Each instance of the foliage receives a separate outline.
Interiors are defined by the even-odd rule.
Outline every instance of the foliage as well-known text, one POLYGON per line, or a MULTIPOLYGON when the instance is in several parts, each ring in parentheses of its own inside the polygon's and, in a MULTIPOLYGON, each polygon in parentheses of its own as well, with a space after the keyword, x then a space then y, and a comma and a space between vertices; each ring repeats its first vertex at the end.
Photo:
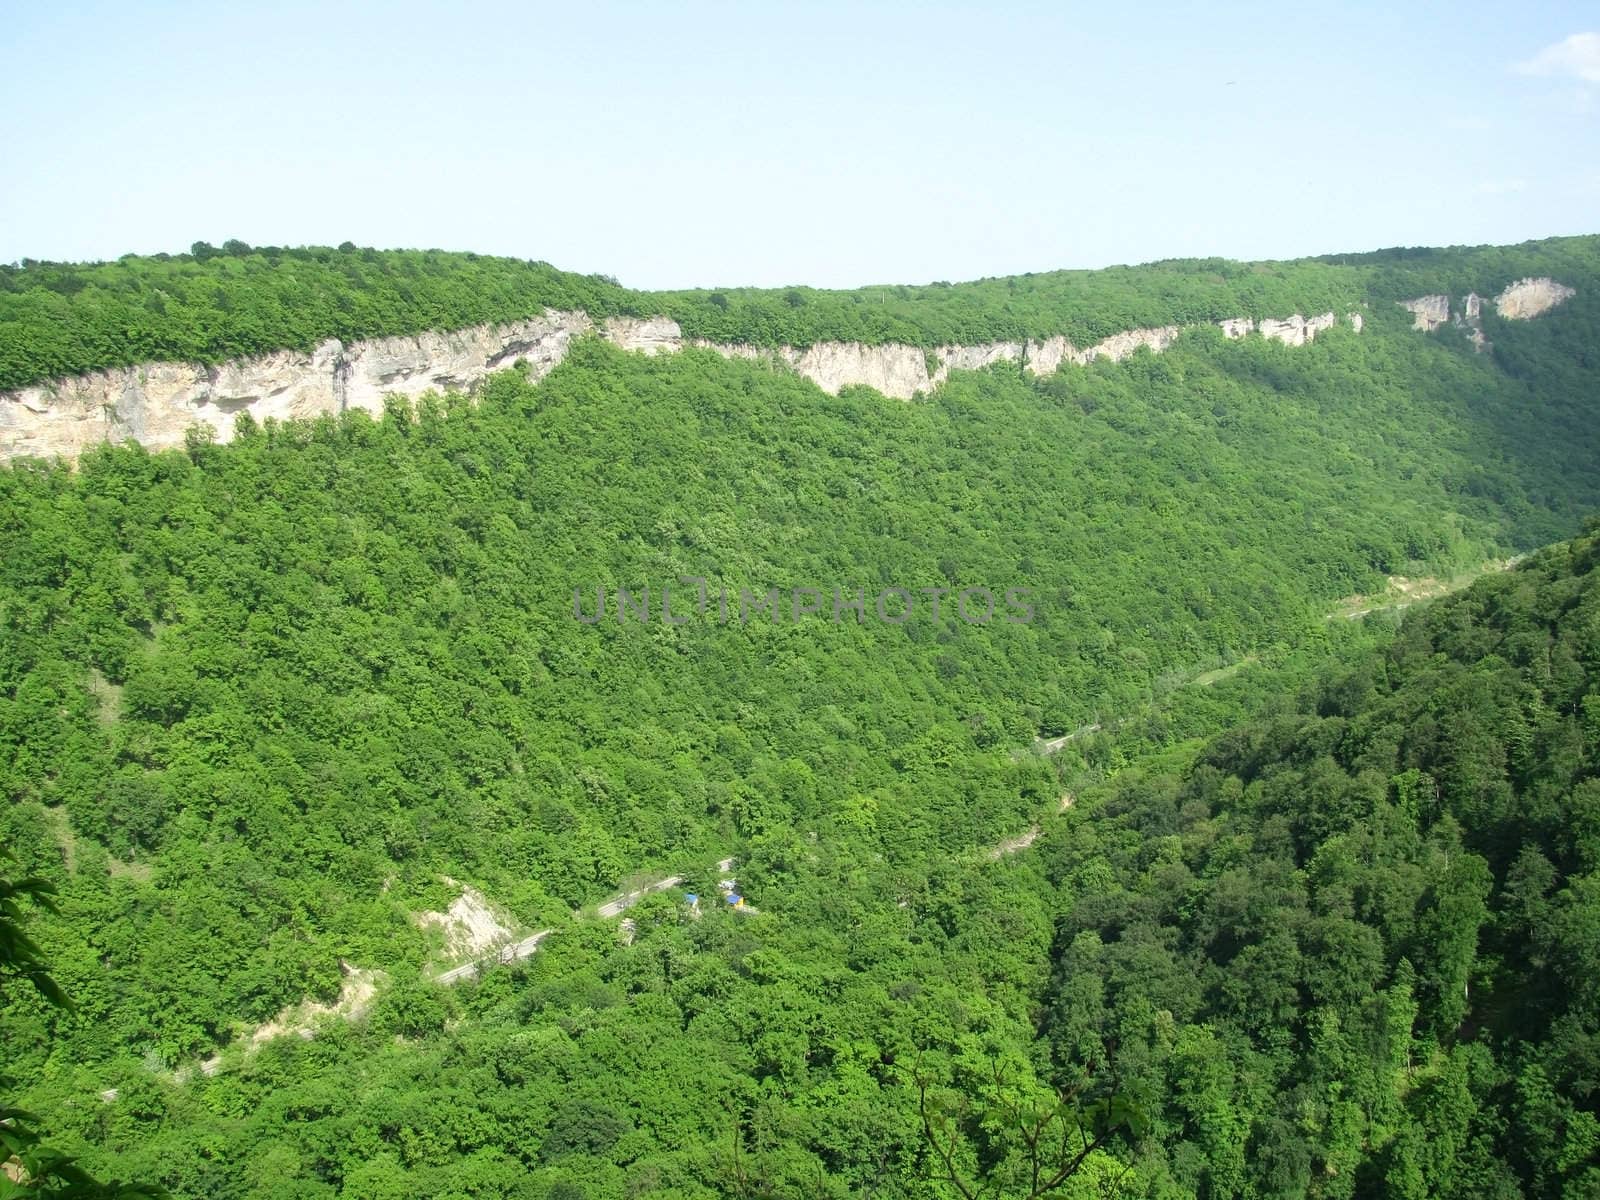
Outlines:
POLYGON ((1596 770, 1593 632, 1600 613, 1599 541, 1586 536, 1408 619, 1391 645, 1329 671, 1296 711, 1238 728, 1209 744, 1181 774, 1130 772, 1080 800, 1070 833, 1050 843, 1050 872, 1064 899, 1050 1037, 1059 1061, 1098 1060, 1153 1116, 1139 1166, 1150 1184, 1205 1195, 1588 1195, 1600 1179, 1592 1064, 1600 1026, 1592 982, 1596 977, 1596 770))
MULTIPOLYGON (((1298 349, 1198 330, 1167 351, 1032 379, 1007 366, 956 376, 925 401, 902 405, 860 388, 834 398, 780 368, 698 352, 649 359, 587 339, 538 385, 505 372, 477 393, 299 424, 241 422, 233 441, 154 455, 132 444, 0 472, 0 831, 58 902, 28 924, 76 1007, 63 1012, 30 987, 6 992, 0 1027, 38 1127, 92 1172, 147 1178, 192 1197, 909 1196, 1032 1192, 1061 1170, 1065 1195, 1580 1195, 1594 1184, 1594 741, 1592 541, 1582 538, 1409 619, 1329 620, 1340 597, 1383 590, 1387 575, 1447 575, 1572 534, 1599 504, 1592 303, 1583 294, 1540 322, 1496 326, 1492 355, 1382 315, 1298 349), (430 979, 448 955, 415 915, 452 902, 447 876, 481 889, 516 931, 556 930, 532 957, 447 990, 430 979), (1033 623, 832 619, 832 590, 1033 588, 1033 623), (731 589, 827 588, 828 613, 795 620, 660 620, 660 587, 689 576, 731 589), (368 1011, 302 1038, 253 1036, 285 1008, 335 1002, 357 968, 386 977, 368 1011), (574 621, 573 590, 650 588, 652 621, 574 621), (592 903, 667 872, 686 882, 636 905, 631 942, 592 903), (755 911, 685 907, 682 891, 712 896, 727 855, 755 911), (1054 759, 1028 752, 1034 738, 1072 733, 1054 759), (1031 850, 992 850, 1037 825, 1031 850)), ((267 254, 237 246, 148 267, 190 281, 194 314, 224 311, 202 280, 270 294, 267 254)), ((1444 255, 1463 270, 1539 274, 1581 243, 1444 255)), ((528 295, 602 311, 634 295, 527 267, 528 295)), ((853 300, 794 289, 761 337, 798 338, 853 300)), ((1125 278, 1130 295, 1161 296, 1175 275, 1303 282, 1299 274, 1171 265, 1125 278)), ((293 287, 362 256, 352 248, 278 263, 293 287)), ((1370 296, 1385 263, 1305 267, 1370 296)), ((995 281, 971 286, 970 327, 918 325, 934 341, 977 331, 995 281)), ((406 286, 467 280, 470 265, 441 257, 406 286)), ((403 276, 405 256, 378 257, 372 304, 403 276)), ((117 278, 143 261, 50 275, 117 278)), ((179 318, 159 335, 204 348, 179 318)))
MULTIPOLYGON (((166 1196, 162 1189, 138 1185, 103 1184, 77 1165, 72 1157, 46 1145, 35 1128, 39 1120, 34 1114, 0 1100, 0 1150, 7 1156, 0 1164, 0 1200, 133 1200, 166 1196)), ((16 879, 0 877, 0 998, 4 998, 4 984, 21 977, 42 997, 57 1008, 70 1007, 70 1002, 49 973, 43 952, 23 930, 25 909, 18 901, 23 898, 49 911, 54 911, 54 887, 46 880, 35 877, 16 879)), ((8 1076, 0 1076, 0 1089, 13 1092, 18 1082, 8 1076)), ((14 856, 0 846, 0 859, 11 861, 14 856)))
MULTIPOLYGON (((1248 263, 1222 259, 1180 260, 1094 271, 1057 271, 956 284, 873 286, 850 290, 732 288, 652 292, 626 290, 607 277, 573 275, 543 263, 433 250, 381 251, 354 247, 252 247, 233 241, 222 252, 200 243, 187 255, 127 256, 113 263, 69 264, 30 261, 0 268, 0 389, 144 361, 218 361, 287 348, 306 352, 331 337, 347 341, 529 318, 549 308, 586 311, 595 319, 618 314, 672 316, 690 337, 771 346, 833 341, 940 346, 1064 335, 1081 347, 1127 329, 1370 308, 1367 316, 1388 325, 1403 320, 1393 302, 1433 292, 1492 294, 1527 275, 1552 275, 1588 297, 1600 282, 1600 238, 1572 236, 1508 247, 1478 247, 1248 263)), ((1488 315, 1490 335, 1502 323, 1488 315)))

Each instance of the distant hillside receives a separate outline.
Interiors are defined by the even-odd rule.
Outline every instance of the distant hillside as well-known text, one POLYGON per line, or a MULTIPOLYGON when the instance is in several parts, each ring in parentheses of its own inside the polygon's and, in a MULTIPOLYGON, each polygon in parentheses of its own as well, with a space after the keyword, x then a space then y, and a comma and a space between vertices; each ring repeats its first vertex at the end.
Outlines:
POLYGON ((1492 294, 1519 277, 1549 275, 1589 292, 1600 277, 1600 237, 1548 239, 1519 246, 1390 251, 1273 263, 1243 263, 1222 259, 1180 260, 1094 271, 1056 271, 957 284, 883 285, 844 291, 736 288, 653 292, 631 291, 604 277, 572 274, 543 263, 440 251, 263 247, 229 241, 221 250, 199 244, 187 255, 130 256, 102 265, 38 263, 0 267, 0 390, 105 368, 155 361, 214 362, 281 349, 307 351, 330 337, 345 341, 524 319, 548 308, 585 311, 590 317, 667 315, 678 321, 686 337, 765 346, 806 346, 821 341, 937 346, 1064 335, 1080 346, 1135 328, 1351 309, 1437 292, 1492 294))

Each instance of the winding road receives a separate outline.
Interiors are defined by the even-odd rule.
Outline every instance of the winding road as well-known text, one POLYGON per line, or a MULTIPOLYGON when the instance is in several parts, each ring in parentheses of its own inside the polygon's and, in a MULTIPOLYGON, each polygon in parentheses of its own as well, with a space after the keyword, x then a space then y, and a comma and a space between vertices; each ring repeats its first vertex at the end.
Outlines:
POLYGON ((596 911, 598 916, 605 918, 616 917, 649 895, 677 885, 683 881, 683 876, 673 875, 646 884, 636 890, 624 893, 600 905, 596 911))
POLYGON ((492 965, 505 965, 528 958, 537 950, 544 939, 553 933, 554 929, 543 929, 515 943, 502 947, 494 953, 458 966, 435 977, 435 983, 452 984, 470 976, 476 975, 482 968, 492 965))
POLYGON ((1102 726, 1099 721, 1076 729, 1069 733, 1056 738, 1047 740, 1037 738, 1035 745, 1038 752, 1044 755, 1054 754, 1070 743, 1080 738, 1101 730, 1102 726))

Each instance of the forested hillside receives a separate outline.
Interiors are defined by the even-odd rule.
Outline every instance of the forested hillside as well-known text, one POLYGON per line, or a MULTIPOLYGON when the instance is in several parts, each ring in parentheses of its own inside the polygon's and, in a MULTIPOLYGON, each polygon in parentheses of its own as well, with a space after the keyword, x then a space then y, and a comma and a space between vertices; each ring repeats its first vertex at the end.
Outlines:
POLYGON ((1591 534, 1409 618, 1390 647, 1329 673, 1291 712, 1236 729, 1212 742, 1180 773, 1131 772, 1077 810, 1044 851, 1059 910, 1047 1028, 1054 1067, 1070 1074, 1096 1068, 1092 1089, 1123 1091, 1151 1120, 1131 1159, 1152 1192, 1210 1195, 1589 1196, 1600 1190, 1600 942, 1600 698, 1594 689, 1600 665, 1600 542, 1591 534))
POLYGON ((1589 298, 1600 292, 1600 237, 1573 237, 1502 247, 1403 250, 1283 262, 1242 263, 1223 259, 1181 260, 1096 271, 1057 271, 956 284, 886 285, 839 292, 806 288, 633 292, 604 277, 574 275, 542 263, 439 251, 379 251, 351 246, 298 248, 196 245, 190 255, 131 256, 104 264, 24 263, 0 267, 0 390, 109 367, 152 361, 218 361, 285 348, 308 351, 328 337, 347 341, 527 318, 549 308, 585 311, 594 318, 618 314, 672 316, 688 337, 769 346, 830 341, 921 345, 975 344, 1065 334, 1080 347, 1132 328, 1350 310, 1364 303, 1387 318, 1394 302, 1433 292, 1492 294, 1524 276, 1554 276, 1589 298))
MULTIPOLYGON (((477 392, 295 424, 241 422, 233 441, 153 454, 132 444, 0 470, 0 838, 60 901, 26 920, 74 1010, 0 983, 9 1073, 49 1134, 100 1173, 157 1181, 179 1197, 947 1196, 977 1189, 1028 1196, 1035 1166, 1080 1196, 1589 1195, 1596 1147, 1589 767, 1593 541, 1559 547, 1404 622, 1344 620, 1340 598, 1384 591, 1387 575, 1445 578, 1575 534, 1599 504, 1594 288, 1537 322, 1485 321, 1494 349, 1479 355, 1459 330, 1414 334, 1398 309, 1298 348, 1198 329, 1167 350, 1031 378, 1011 364, 960 374, 912 405, 853 388, 834 398, 773 364, 694 350, 651 359, 586 338, 542 381, 506 371, 477 392), (514 939, 549 933, 527 957, 451 987, 434 976, 470 958, 420 914, 448 912, 470 886, 514 939), (888 589, 1026 589, 1033 620, 877 619, 873 598, 888 589), (779 617, 662 619, 659 588, 688 577, 728 593, 782 591, 779 617), (361 1002, 297 1038, 284 1011, 357 994, 361 1002), (670 875, 620 923, 595 902, 670 875), (652 619, 618 618, 616 590, 649 587, 652 619), (824 594, 823 612, 794 619, 795 588, 824 594), (1030 1129, 1069 1141, 1030 1163, 1030 1129), (715 902, 730 871, 746 905, 715 902)), ((1532 247, 1249 268, 1216 262, 913 290, 868 319, 871 293, 649 297, 522 263, 338 252, 247 253, 12 272, 0 311, 13 379, 57 373, 108 313, 152 332, 132 358, 237 353, 239 330, 275 345, 274 309, 308 315, 294 337, 394 331, 426 303, 434 325, 481 270, 505 301, 671 312, 696 333, 750 304, 744 339, 869 336, 940 340, 1083 319, 1103 299, 1118 328, 1163 312, 1294 308, 1578 270, 1594 238, 1532 247), (54 326, 62 339, 40 352, 14 331, 54 326)))

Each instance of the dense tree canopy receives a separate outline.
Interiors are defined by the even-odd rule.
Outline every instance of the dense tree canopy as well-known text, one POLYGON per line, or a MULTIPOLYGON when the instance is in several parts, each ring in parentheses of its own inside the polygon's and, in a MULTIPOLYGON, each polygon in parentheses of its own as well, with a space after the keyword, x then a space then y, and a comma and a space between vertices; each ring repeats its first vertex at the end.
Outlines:
MULTIPOLYGON (((181 1197, 552 1197, 1033 1194, 1065 1167, 1058 1194, 1151 1196, 1587 1195, 1596 1187, 1595 1003, 1594 540, 1580 537, 1406 619, 1343 620, 1340 598, 1385 591, 1388 576, 1445 578, 1575 534, 1599 504, 1594 300, 1585 292, 1540 322, 1491 324, 1491 354, 1384 314, 1298 349, 1199 329, 1166 352, 1030 378, 1009 365, 963 374, 911 405, 856 388, 832 398, 783 368, 698 351, 648 359, 588 338, 540 383, 507 371, 477 391, 299 424, 241 422, 234 441, 152 454, 132 444, 0 472, 0 837, 58 901, 25 923, 75 1007, 9 988, 0 1015, 14 1085, 49 1137, 101 1176, 152 1180, 181 1197), (513 937, 553 930, 532 955, 449 988, 433 976, 464 958, 416 914, 448 908, 466 884, 485 895, 513 937), (877 618, 873 599, 891 589, 1028 589, 1033 620, 972 622, 949 604, 897 625, 877 618), (335 1006, 360 979, 372 992, 305 1040, 263 1027, 304 1000, 335 1006), (634 905, 627 931, 594 902, 669 872, 682 880, 634 905), (782 593, 776 615, 719 617, 721 589, 782 593), (730 855, 746 907, 711 903, 730 855), (826 597, 822 613, 794 616, 802 588, 826 597), (649 588, 649 622, 615 602, 649 588)), ((0 302, 54 278, 66 328, 78 294, 137 277, 124 316, 143 321, 145 283, 222 313, 219 285, 267 311, 364 255, 231 248, 177 260, 13 271, 0 302)), ((1125 276, 1132 297, 1304 282, 1292 311, 1390 286, 1564 271, 1588 241, 1410 262, 1170 265, 1125 276)), ((489 260, 373 258, 365 330, 384 329, 386 296, 468 286, 474 262, 524 295, 605 312, 640 302, 609 283, 489 260)), ((1009 280, 968 286, 971 327, 922 323, 922 336, 972 339, 1009 280)), ((856 300, 797 289, 783 311, 849 313, 856 300)), ((203 356, 187 317, 149 328, 203 356)), ((823 327, 749 326, 751 339, 823 327)), ((703 312, 743 312, 732 291, 703 312)))
POLYGON ((849 290, 728 288, 659 292, 631 291, 604 277, 574 275, 543 263, 440 251, 379 251, 351 246, 295 248, 197 245, 189 255, 127 256, 113 263, 0 265, 0 389, 111 367, 150 361, 220 362, 236 356, 282 349, 309 350, 329 337, 349 340, 528 318, 548 308, 586 310, 591 316, 668 314, 692 337, 770 346, 826 341, 899 342, 927 347, 1066 335, 1083 347, 1130 328, 1353 310, 1365 304, 1383 320, 1395 320, 1393 301, 1433 292, 1493 294, 1524 275, 1551 275, 1591 297, 1600 278, 1600 237, 1575 237, 1503 247, 1394 252, 1286 262, 1244 263, 1222 259, 1180 260, 1095 271, 1057 271, 956 284, 886 285, 849 290))
POLYGON ((1209 744, 1182 773, 1129 772, 1081 806, 1045 851, 1060 906, 1049 1039, 1063 1068, 1088 1060, 1154 1117, 1143 1142, 1128 1147, 1152 1187, 1202 1195, 1586 1196, 1600 1188, 1600 1095, 1596 1095, 1600 838, 1596 683, 1600 541, 1586 536, 1409 619, 1390 646, 1328 673, 1294 711, 1236 729, 1209 744))

